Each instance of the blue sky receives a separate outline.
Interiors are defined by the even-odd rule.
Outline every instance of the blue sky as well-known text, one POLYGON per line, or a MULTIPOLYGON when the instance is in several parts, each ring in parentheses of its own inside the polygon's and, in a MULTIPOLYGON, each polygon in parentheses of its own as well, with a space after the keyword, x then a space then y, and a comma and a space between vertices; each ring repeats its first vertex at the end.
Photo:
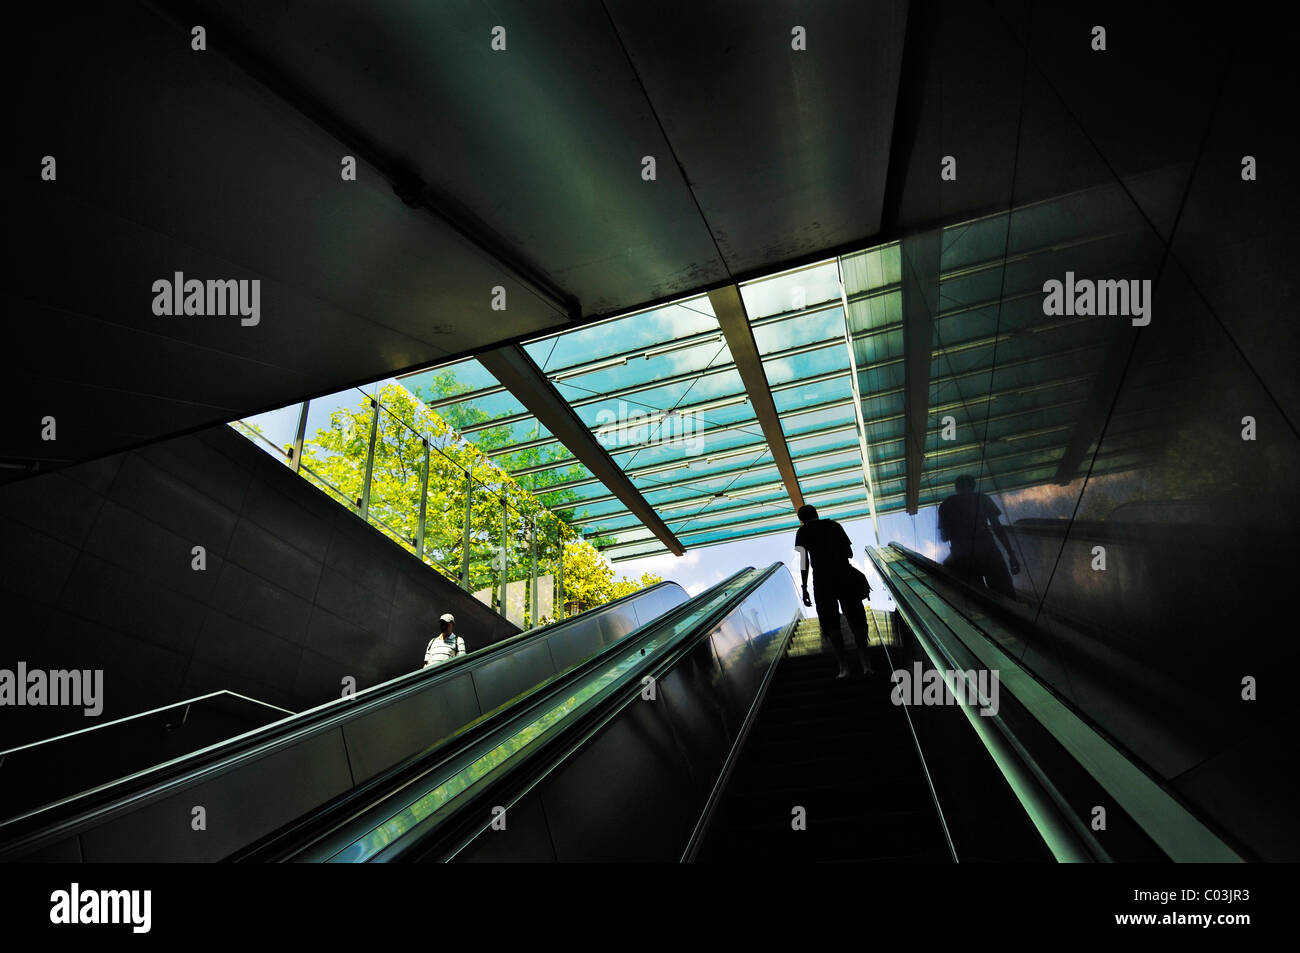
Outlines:
MULTIPOLYGON (((690 548, 682 557, 665 554, 617 562, 614 566, 616 575, 635 578, 645 571, 679 583, 693 596, 735 572, 749 566, 760 568, 779 560, 784 561, 797 585, 799 578, 799 561, 793 547, 794 530, 705 547, 690 548)), ((878 544, 869 520, 861 519, 842 522, 854 548, 853 563, 872 579, 871 607, 885 611, 892 609, 892 600, 865 556, 865 547, 897 541, 932 558, 939 558, 947 549, 937 542, 937 507, 926 507, 913 516, 902 513, 890 513, 879 518, 881 539, 878 544)), ((812 611, 805 608, 804 614, 811 617, 812 611)))

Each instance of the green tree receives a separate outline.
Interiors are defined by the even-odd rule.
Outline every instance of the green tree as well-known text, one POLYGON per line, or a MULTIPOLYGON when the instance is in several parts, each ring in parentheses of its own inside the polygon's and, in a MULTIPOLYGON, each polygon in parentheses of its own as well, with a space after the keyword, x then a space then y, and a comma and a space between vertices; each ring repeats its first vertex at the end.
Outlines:
POLYGON ((566 544, 564 557, 566 594, 571 604, 576 604, 577 611, 584 611, 636 592, 647 587, 663 582, 663 578, 644 572, 638 582, 623 578, 615 579, 613 566, 587 540, 576 540, 566 544), (570 571, 574 576, 570 581, 570 571))
MULTIPOLYGON (((555 505, 578 500, 573 490, 547 494, 548 510, 531 491, 482 453, 480 447, 461 438, 449 421, 398 384, 381 387, 376 407, 367 402, 333 410, 328 424, 304 442, 300 473, 357 513, 361 509, 372 421, 378 413, 367 517, 373 526, 458 584, 466 563, 465 534, 467 494, 469 511, 468 587, 499 612, 505 612, 500 596, 503 555, 508 583, 524 585, 524 625, 550 622, 543 599, 532 607, 530 580, 535 552, 538 577, 557 578, 562 551, 564 594, 556 594, 557 610, 567 601, 588 609, 642 587, 625 579, 614 583, 611 565, 565 521, 572 509, 554 511, 555 505), (422 496, 426 499, 423 551, 416 553, 422 496)), ((584 468, 570 467, 528 475, 545 477, 547 486, 579 478, 584 468)), ((517 452, 532 455, 522 464, 511 455, 513 465, 532 465, 555 458, 556 449, 541 447, 517 452)), ((438 389, 446 395, 459 392, 451 373, 439 376, 438 389)), ((456 406, 451 416, 463 425, 483 413, 456 406)), ((474 438, 515 439, 494 433, 509 427, 474 432, 474 438)), ((641 585, 661 581, 644 576, 641 585)))
POLYGON ((615 580, 612 587, 611 599, 621 598, 665 581, 660 576, 644 572, 638 580, 622 578, 615 580))

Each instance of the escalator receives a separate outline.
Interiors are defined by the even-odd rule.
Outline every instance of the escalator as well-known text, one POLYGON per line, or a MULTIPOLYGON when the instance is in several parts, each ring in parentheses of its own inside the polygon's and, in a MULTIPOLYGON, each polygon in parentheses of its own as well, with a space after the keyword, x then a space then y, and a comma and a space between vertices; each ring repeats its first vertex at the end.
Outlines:
POLYGON ((856 861, 1051 860, 1243 860, 1236 846, 1010 658, 992 658, 976 639, 995 625, 985 611, 945 600, 930 568, 895 549, 871 554, 896 602, 896 612, 871 614, 886 659, 875 676, 836 680, 830 658, 807 647, 820 639, 801 614, 792 579, 783 564, 742 573, 558 678, 509 711, 479 724, 458 745, 409 762, 235 854, 231 860, 309 862, 856 861), (933 702, 895 704, 892 673, 913 675, 943 689, 933 702), (1003 666, 1001 692, 974 678, 963 688, 962 673, 990 662, 1003 666), (1099 805, 1107 808, 1107 824, 1096 824, 1099 805))
POLYGON ((771 666, 793 630, 798 611, 789 574, 780 563, 763 570, 746 569, 582 664, 511 709, 475 726, 458 747, 413 760, 231 858, 246 861, 349 862, 382 861, 494 861, 677 860, 696 836, 699 823, 737 738, 749 719, 771 666))
POLYGON ((210 861, 219 859, 411 757, 453 743, 468 727, 505 709, 552 679, 690 601, 679 585, 662 583, 566 620, 512 637, 434 668, 422 669, 296 715, 231 693, 216 693, 0 753, 0 782, 5 810, 0 818, 0 860, 103 861, 210 861), (205 826, 200 837, 192 822, 201 806, 205 826))
MULTIPOLYGON (((776 672, 750 738, 696 860, 700 862, 793 861, 951 861, 951 850, 907 716, 889 700, 889 683, 879 664, 873 678, 835 679, 836 665, 826 654, 783 658, 776 672)), ((815 620, 806 628, 819 631, 815 620)))
MULTIPOLYGON (((366 749, 352 722, 335 725, 343 736, 296 746, 287 766, 240 788, 239 761, 209 765, 216 791, 254 807, 274 802, 279 823, 245 831, 220 858, 247 862, 704 861, 997 861, 1243 860, 1250 854, 1006 650, 1025 635, 981 593, 960 593, 924 558, 895 547, 870 553, 894 600, 893 612, 870 612, 873 641, 884 655, 874 676, 838 680, 812 621, 804 620, 792 578, 783 564, 744 571, 515 691, 440 741, 364 773, 304 806, 292 793, 343 740, 358 756, 366 749)), ((153 843, 176 841, 199 780, 191 771, 166 816, 155 810, 118 834, 153 843)), ((136 794, 153 807, 168 800, 164 784, 136 794)), ((6 845, 0 859, 22 856, 6 845)))

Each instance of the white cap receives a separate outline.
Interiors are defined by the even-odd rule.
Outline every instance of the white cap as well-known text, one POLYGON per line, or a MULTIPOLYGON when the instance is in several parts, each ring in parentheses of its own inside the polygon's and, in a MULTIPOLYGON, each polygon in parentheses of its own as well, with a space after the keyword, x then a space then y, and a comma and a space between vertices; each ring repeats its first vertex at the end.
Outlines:
POLYGON ((450 623, 454 623, 455 619, 451 613, 445 613, 440 616, 440 621, 450 623))

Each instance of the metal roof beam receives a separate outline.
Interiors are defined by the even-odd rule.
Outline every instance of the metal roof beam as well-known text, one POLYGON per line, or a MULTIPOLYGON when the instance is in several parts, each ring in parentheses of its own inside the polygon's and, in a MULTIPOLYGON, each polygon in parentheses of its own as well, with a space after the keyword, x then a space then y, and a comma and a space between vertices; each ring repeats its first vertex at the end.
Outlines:
POLYGON ((683 555, 684 547, 613 460, 537 366, 520 347, 513 345, 480 354, 479 361, 563 443, 588 470, 617 496, 674 555, 683 555))
POLYGON ((802 495, 781 422, 768 383, 761 355, 758 350, 738 286, 732 285, 709 292, 710 301, 723 332, 734 363, 749 396, 751 406, 761 426, 775 464, 784 482, 793 507, 797 509, 804 504, 802 495))

